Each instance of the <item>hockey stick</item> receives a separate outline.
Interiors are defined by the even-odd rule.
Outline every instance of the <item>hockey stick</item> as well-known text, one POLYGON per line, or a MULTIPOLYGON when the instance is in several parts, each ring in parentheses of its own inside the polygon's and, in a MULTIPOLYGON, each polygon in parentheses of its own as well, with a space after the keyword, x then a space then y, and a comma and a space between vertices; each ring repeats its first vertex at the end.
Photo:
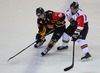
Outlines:
POLYGON ((36 41, 34 42, 22 50, 13 56, 8 59, 7 61, 11 60, 12 59, 18 55, 25 50, 31 46, 35 43, 36 43, 36 41))
POLYGON ((75 48, 75 41, 73 41, 73 52, 72 61, 72 65, 68 67, 65 68, 64 71, 67 71, 74 67, 74 60, 75 48))
MULTIPOLYGON (((8 59, 7 61, 11 60, 12 59, 18 55, 31 46, 35 43, 36 43, 37 40, 35 41, 31 44, 16 54, 8 59)), ((41 39, 45 37, 54 31, 54 29, 52 29, 52 30, 45 35, 46 36, 41 37, 41 39)))

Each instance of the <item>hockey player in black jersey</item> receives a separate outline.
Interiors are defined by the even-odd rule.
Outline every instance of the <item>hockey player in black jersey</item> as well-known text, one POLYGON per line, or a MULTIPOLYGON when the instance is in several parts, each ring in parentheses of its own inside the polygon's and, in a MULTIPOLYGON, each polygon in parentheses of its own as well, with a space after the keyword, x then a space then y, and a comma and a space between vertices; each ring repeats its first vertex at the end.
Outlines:
POLYGON ((44 11, 44 9, 40 7, 36 9, 36 15, 38 16, 37 20, 38 28, 38 33, 36 35, 36 39, 37 41, 35 45, 33 46, 36 48, 42 45, 46 40, 47 39, 43 38, 41 40, 41 37, 45 36, 48 32, 52 31, 53 32, 52 30, 54 29, 54 24, 51 23, 47 18, 47 16, 51 14, 53 12, 51 11, 44 11))
POLYGON ((45 49, 41 54, 43 56, 47 54, 48 52, 55 44, 60 38, 65 30, 65 14, 61 12, 56 12, 48 10, 49 11, 44 11, 44 9, 40 7, 36 9, 36 15, 38 16, 38 20, 37 21, 39 30, 36 36, 37 42, 34 46, 37 47, 41 45, 45 42, 45 38, 40 39, 42 38, 41 37, 46 35, 46 32, 47 34, 50 30, 54 29, 52 38, 51 39, 48 45, 45 49), (38 44, 39 43, 41 44, 38 44))

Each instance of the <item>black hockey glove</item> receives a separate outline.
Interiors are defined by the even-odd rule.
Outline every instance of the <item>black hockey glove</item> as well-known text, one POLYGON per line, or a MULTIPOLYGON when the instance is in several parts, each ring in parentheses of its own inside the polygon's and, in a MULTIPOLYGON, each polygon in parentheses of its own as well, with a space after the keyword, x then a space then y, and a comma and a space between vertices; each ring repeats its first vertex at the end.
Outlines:
POLYGON ((79 33, 74 33, 72 36, 72 41, 76 41, 77 40, 79 35, 77 34, 79 33))
POLYGON ((36 34, 36 41, 37 39, 36 43, 41 42, 41 39, 42 35, 38 34, 36 34))
POLYGON ((75 26, 77 24, 75 20, 72 20, 70 23, 70 25, 75 26))

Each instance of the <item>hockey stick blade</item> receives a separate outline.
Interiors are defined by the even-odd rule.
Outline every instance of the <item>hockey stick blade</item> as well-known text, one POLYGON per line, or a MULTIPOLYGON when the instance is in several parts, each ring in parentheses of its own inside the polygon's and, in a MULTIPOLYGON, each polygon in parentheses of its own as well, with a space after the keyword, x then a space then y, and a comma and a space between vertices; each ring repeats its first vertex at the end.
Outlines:
POLYGON ((8 59, 7 62, 9 61, 21 53, 34 44, 36 41, 34 42, 25 48, 23 49, 19 52, 13 56, 8 59))
POLYGON ((10 57, 7 61, 8 63, 9 61, 10 60, 14 57, 10 57))
POLYGON ((74 67, 74 64, 72 64, 72 65, 64 69, 64 71, 67 71, 74 67))
POLYGON ((75 40, 73 43, 73 52, 72 61, 72 65, 64 69, 64 71, 67 71, 73 68, 74 66, 74 58, 75 46, 75 40))

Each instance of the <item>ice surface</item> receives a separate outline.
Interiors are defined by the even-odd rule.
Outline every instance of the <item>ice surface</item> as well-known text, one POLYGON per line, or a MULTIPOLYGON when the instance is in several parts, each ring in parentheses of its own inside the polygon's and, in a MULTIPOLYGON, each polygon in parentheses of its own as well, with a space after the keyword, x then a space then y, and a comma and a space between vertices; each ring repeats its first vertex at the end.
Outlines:
MULTIPOLYGON (((57 46, 61 45, 61 38, 58 42, 52 49, 48 54, 47 56, 43 57, 41 57, 40 53, 42 52, 47 45, 52 35, 46 37, 47 39, 46 43, 40 48, 37 49, 32 46, 16 57, 8 62, 7 63, 8 58, 14 55, 24 48, 30 44, 35 41, 35 35, 37 32, 37 25, 36 20, 37 18, 35 14, 35 11, 37 7, 42 7, 46 10, 53 10, 58 12, 60 11, 65 13, 71 2, 74 1, 74 0, 0 0, 0 73, 65 73, 63 70, 66 67, 70 65, 71 65, 72 51, 72 42, 69 43, 69 48, 68 50, 58 51, 56 50, 57 46)), ((75 61, 75 65, 74 68, 67 72, 66 73, 100 73, 100 43, 99 45, 100 37, 100 33, 99 35, 100 29, 100 0, 75 0, 79 2, 80 6, 84 11, 88 17, 89 19, 89 25, 90 29, 87 38, 87 42, 89 45, 90 51, 93 58, 93 60, 91 61, 85 62, 81 62, 80 59, 83 54, 82 50, 80 49, 78 44, 76 43, 75 61)), ((70 24, 67 21, 66 25, 70 24)))

